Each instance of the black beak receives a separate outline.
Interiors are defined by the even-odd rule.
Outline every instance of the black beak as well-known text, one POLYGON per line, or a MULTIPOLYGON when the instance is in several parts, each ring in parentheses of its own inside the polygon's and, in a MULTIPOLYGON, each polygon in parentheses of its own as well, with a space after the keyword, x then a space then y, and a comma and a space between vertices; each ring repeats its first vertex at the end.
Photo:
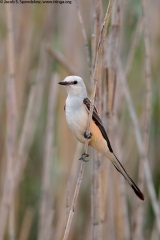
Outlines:
POLYGON ((62 81, 57 84, 64 85, 71 85, 71 83, 70 82, 66 82, 62 81))

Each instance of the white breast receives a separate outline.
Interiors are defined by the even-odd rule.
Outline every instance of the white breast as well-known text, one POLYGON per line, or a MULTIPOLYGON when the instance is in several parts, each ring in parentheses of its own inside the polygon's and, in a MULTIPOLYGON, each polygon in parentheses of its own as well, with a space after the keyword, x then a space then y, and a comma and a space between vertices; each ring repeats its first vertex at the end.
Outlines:
POLYGON ((85 142, 84 134, 86 130, 88 117, 88 114, 83 102, 83 99, 82 99, 75 97, 67 97, 66 104, 66 110, 65 108, 67 122, 70 129, 71 129, 78 140, 83 143, 85 142))

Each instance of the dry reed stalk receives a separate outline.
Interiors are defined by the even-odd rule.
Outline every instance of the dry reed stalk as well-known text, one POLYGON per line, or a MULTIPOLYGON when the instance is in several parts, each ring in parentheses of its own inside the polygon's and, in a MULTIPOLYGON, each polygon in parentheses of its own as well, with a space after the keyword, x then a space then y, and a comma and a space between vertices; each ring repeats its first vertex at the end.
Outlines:
MULTIPOLYGON (((121 82, 119 81, 118 80, 116 89, 118 89, 115 96, 115 102, 114 111, 115 113, 113 118, 114 122, 114 130, 115 148, 119 158, 123 160, 123 158, 127 155, 126 150, 122 151, 124 148, 121 143, 121 131, 119 125, 119 121, 118 117, 120 113, 122 110, 123 104, 122 100, 123 94, 123 90, 121 87, 121 82)), ((120 174, 119 178, 120 182, 119 185, 120 203, 121 213, 120 211, 122 226, 123 224, 123 238, 121 239, 127 240, 131 238, 131 233, 130 224, 128 207, 127 196, 126 186, 125 179, 120 174)), ((119 80, 119 73, 117 68, 117 77, 119 80)), ((121 8, 122 10, 122 5, 121 8)))
MULTIPOLYGON (((101 197, 102 194, 100 168, 100 157, 101 155, 95 150, 93 150, 92 159, 93 159, 92 164, 92 175, 91 196, 91 214, 92 224, 91 229, 92 233, 92 239, 101 239, 102 237, 102 219, 103 217, 101 216, 103 212, 102 207, 101 197)), ((94 42, 92 50, 93 54, 92 65, 94 68, 95 60, 98 44, 101 28, 101 1, 95 1, 95 23, 94 29, 95 27, 94 34, 94 42)), ((96 91, 96 98, 95 103, 96 101, 96 106, 100 116, 101 116, 102 108, 101 102, 102 90, 102 65, 100 65, 100 69, 101 68, 96 91)))
MULTIPOLYGON (((11 203, 9 199, 12 194, 13 178, 13 169, 15 162, 15 156, 17 128, 17 103, 16 99, 15 80, 15 64, 14 43, 13 20, 12 4, 7 4, 6 7, 7 26, 7 30, 8 62, 8 67, 9 75, 7 78, 6 87, 7 91, 6 89, 7 115, 7 121, 6 144, 6 157, 7 155, 6 172, 4 178, 4 182, 1 201, 0 210, 0 239, 3 240, 5 235, 6 225, 9 211, 11 211, 11 203)), ((11 213, 10 216, 12 216, 11 213)))
POLYGON ((15 222, 16 224, 15 214, 15 210, 14 201, 11 205, 9 215, 9 223, 8 236, 9 240, 15 240, 16 238, 16 232, 15 234, 16 230, 16 227, 15 222))
POLYGON ((98 44, 101 28, 101 1, 99 0, 98 1, 94 1, 95 9, 95 13, 93 13, 94 29, 94 33, 92 34, 91 41, 91 45, 92 61, 92 75, 93 73, 94 68, 95 70, 95 65, 96 55, 98 44))
POLYGON ((101 29, 100 38, 99 38, 97 50, 96 55, 95 66, 93 76, 93 80, 97 80, 98 79, 100 74, 101 68, 100 66, 102 65, 101 61, 102 61, 103 42, 104 42, 106 31, 108 24, 110 16, 113 3, 113 0, 110 0, 108 6, 107 11, 104 18, 103 24, 101 29))
MULTIPOLYGON (((115 96, 116 86, 118 84, 117 79, 118 74, 117 67, 117 61, 119 54, 120 30, 120 18, 121 6, 118 0, 114 2, 111 20, 111 25, 108 37, 108 40, 106 50, 106 68, 107 70, 106 74, 107 96, 107 103, 108 123, 107 121, 109 135, 113 138, 115 142, 120 146, 120 136, 117 131, 118 127, 117 121, 116 121, 118 113, 118 109, 121 103, 119 101, 121 95, 120 90, 117 91, 115 96)), ((126 194, 124 185, 124 181, 118 181, 123 178, 119 175, 118 176, 112 168, 109 170, 113 173, 110 176, 111 178, 109 186, 114 184, 112 192, 107 194, 113 194, 108 199, 108 204, 110 209, 113 208, 113 209, 109 211, 109 218, 113 220, 108 222, 109 228, 110 233, 109 238, 128 239, 129 234, 129 225, 121 224, 126 222, 126 216, 128 216, 127 211, 126 198, 126 194), (125 214, 122 213, 121 209, 123 204, 123 210, 125 210, 125 214), (113 233, 116 225, 116 235, 113 233), (114 202, 115 207, 113 207, 113 198, 114 202)), ((123 154, 119 153, 118 156, 123 154)))
POLYGON ((74 190, 77 175, 78 163, 78 161, 77 160, 80 155, 82 148, 83 145, 82 144, 78 142, 77 145, 73 159, 73 161, 71 169, 69 176, 69 179, 67 184, 66 199, 66 223, 67 225, 67 220, 69 215, 70 203, 71 201, 70 196, 74 195, 73 194, 73 188, 74 190))
POLYGON ((47 44, 46 46, 46 50, 49 54, 52 57, 62 66, 67 73, 67 74, 72 75, 76 75, 76 72, 78 71, 75 70, 76 68, 72 66, 61 52, 58 52, 53 49, 50 44, 47 44))
POLYGON ((119 59, 118 66, 119 74, 121 81, 125 97, 130 115, 133 124, 135 137, 136 138, 137 146, 140 156, 143 162, 144 171, 145 175, 145 179, 151 202, 156 219, 157 228, 160 235, 160 210, 156 195, 154 186, 150 169, 148 158, 147 159, 145 148, 140 130, 138 120, 133 104, 129 90, 128 85, 126 80, 124 71, 123 70, 119 59))
POLYGON ((34 210, 30 208, 27 208, 27 209, 24 214, 24 219, 23 217, 22 224, 20 230, 20 232, 18 240, 28 240, 29 238, 29 236, 33 220, 34 216, 34 210))
MULTIPOLYGON (((103 24, 101 29, 100 36, 98 43, 96 55, 95 66, 93 76, 93 81, 98 81, 100 75, 101 77, 102 63, 102 58, 103 44, 109 20, 113 3, 113 1, 110 1, 108 5, 107 11, 105 15, 103 24)), ((93 228, 93 237, 94 239, 98 239, 102 233, 100 223, 101 218, 100 220, 99 217, 101 216, 102 218, 102 213, 100 212, 100 216, 97 216, 99 215, 98 211, 100 211, 100 205, 96 202, 100 199, 100 179, 98 176, 98 168, 97 170, 98 162, 98 158, 95 164, 95 165, 95 168, 93 164, 94 170, 94 175, 98 177, 94 177, 93 175, 93 181, 95 181, 93 188, 96 188, 97 186, 97 192, 95 192, 94 192, 93 196, 93 200, 95 200, 96 201, 92 204, 95 206, 95 204, 98 209, 93 212, 93 221, 92 220, 93 228), (97 193, 98 195, 97 199, 96 200, 95 194, 97 193), (98 226, 97 224, 98 222, 98 226)), ((100 89, 100 86, 99 87, 100 89)), ((101 176, 102 178, 102 175, 101 176)))
POLYGON ((64 235, 63 240, 67 240, 69 235, 70 230, 72 221, 73 219, 74 214, 77 200, 80 188, 84 173, 85 162, 83 161, 81 164, 81 165, 78 178, 77 181, 75 190, 72 202, 70 209, 69 215, 68 217, 67 224, 66 226, 64 235))
MULTIPOLYGON (((131 69, 134 56, 135 50, 137 46, 140 39, 140 34, 142 30, 142 19, 140 19, 137 24, 137 26, 132 40, 131 45, 127 58, 125 70, 126 76, 128 76, 130 72, 131 69)), ((122 216, 124 224, 122 225, 126 226, 124 228, 124 239, 130 239, 130 237, 131 231, 130 233, 129 219, 127 207, 126 196, 126 192, 125 188, 124 179, 120 177, 120 181, 124 183, 120 184, 120 191, 122 202, 121 201, 122 209, 123 209, 122 212, 123 216, 122 216)), ((122 106, 122 94, 121 92, 117 104, 114 105, 117 105, 118 103, 118 110, 115 111, 116 113, 120 111, 120 107, 122 106)), ((116 116, 115 115, 116 125, 118 124, 117 122, 118 120, 116 116)), ((138 201, 137 204, 141 204, 143 207, 143 203, 142 203, 138 201)), ((121 149, 120 146, 117 148, 121 149)), ((121 89, 119 86, 118 89, 121 89)), ((117 143, 118 145, 120 144, 118 143, 117 143)), ((137 212, 137 207, 136 210, 137 212)), ((141 173, 142 175, 142 172, 141 173)))
MULTIPOLYGON (((53 193, 51 177, 52 172, 51 171, 52 166, 53 148, 54 139, 53 136, 54 131, 55 115, 57 99, 57 93, 58 77, 55 73, 55 75, 53 75, 51 79, 49 95, 48 100, 48 108, 45 138, 44 155, 42 179, 42 189, 40 206, 39 215, 39 222, 38 239, 41 240, 45 239, 47 240, 51 240, 52 218, 49 222, 48 220, 52 211, 53 199, 53 193)), ((53 219, 53 215, 52 213, 52 217, 53 219)))
POLYGON ((151 238, 149 239, 154 240, 159 240, 159 233, 158 235, 157 230, 154 224, 152 228, 151 238))
POLYGON ((80 9, 80 4, 79 0, 75 0, 76 7, 77 9, 77 13, 81 27, 83 37, 85 46, 87 60, 89 68, 90 78, 91 81, 92 71, 91 64, 91 60, 89 51, 89 47, 87 37, 86 31, 85 29, 83 20, 80 9))
POLYGON ((21 46, 20 50, 17 54, 17 64, 16 75, 17 87, 18 97, 17 95, 18 108, 20 116, 21 118, 21 114, 23 105, 23 100, 25 96, 26 87, 27 83, 27 79, 29 74, 29 70, 30 65, 33 55, 33 45, 32 47, 33 39, 33 30, 34 26, 33 22, 32 15, 31 7, 28 8, 24 8, 22 11, 23 18, 22 16, 19 21, 21 23, 19 27, 21 32, 18 37, 17 41, 17 45, 21 46))
MULTIPOLYGON (((119 214, 117 215, 118 219, 118 223, 123 230, 120 232, 120 236, 121 236, 123 240, 127 240, 130 239, 130 229, 128 208, 127 199, 127 195, 125 179, 120 175, 117 176, 117 174, 115 175, 116 179, 118 176, 119 180, 119 189, 117 189, 119 193, 119 195, 118 193, 119 199, 118 208, 119 214), (119 210, 120 208, 121 210, 120 212, 119 210), (120 220, 120 224, 119 222, 120 220), (123 224, 123 228, 122 226, 123 224)), ((115 146, 115 151, 120 159, 124 160, 123 159, 124 152, 122 151, 123 147, 121 143, 121 131, 118 117, 122 109, 123 104, 122 103, 122 96, 123 94, 120 81, 117 81, 116 90, 115 98, 113 122, 113 131, 115 146)), ((118 70, 117 72, 117 77, 119 80, 118 70)))
POLYGON ((81 143, 77 143, 77 146, 74 154, 72 168, 70 172, 69 179, 67 185, 67 189, 65 195, 61 204, 63 206, 64 206, 66 202, 66 218, 64 223, 64 208, 61 208, 60 215, 58 222, 58 224, 55 230, 55 236, 54 234, 55 239, 60 239, 62 238, 62 234, 64 230, 64 224, 67 225, 67 222, 69 214, 70 205, 71 201, 70 196, 72 196, 73 191, 75 187, 75 183, 77 178, 78 162, 77 160, 80 155, 82 148, 83 145, 81 143))
MULTIPOLYGON (((160 236, 160 235, 157 229, 156 222, 154 219, 152 230, 150 239, 153 240, 159 240, 160 236)), ((159 204, 160 202, 160 188, 159 186, 158 196, 159 204)))
POLYGON ((15 188, 16 190, 20 181, 26 165, 28 158, 27 158, 30 148, 32 144, 37 123, 40 112, 42 101, 44 86, 47 68, 47 57, 44 49, 44 45, 42 44, 40 51, 38 71, 37 73, 37 77, 36 82, 32 83, 29 96, 26 110, 23 124, 18 144, 18 157, 17 164, 15 168, 15 175, 16 181, 15 188))
MULTIPOLYGON (((120 179, 121 178, 117 172, 114 172, 114 182, 113 182, 115 190, 115 195, 114 193, 115 201, 114 207, 115 209, 115 223, 116 235, 116 239, 119 240, 123 240, 125 239, 124 235, 124 231, 125 227, 124 228, 123 222, 122 215, 123 217, 122 210, 122 203, 120 188, 120 183, 124 184, 124 182, 121 182, 120 179)), ((126 195, 127 194, 123 195, 126 196, 126 195)))
MULTIPOLYGON (((128 208, 126 192, 126 184, 125 180, 121 175, 119 178, 120 183, 119 184, 120 203, 119 204, 120 212, 118 216, 118 220, 120 221, 120 225, 121 229, 120 233, 121 239, 126 240, 131 239, 131 233, 129 217, 128 208)), ((117 143, 117 149, 118 154, 122 160, 122 153, 120 154, 122 148, 122 144, 121 146, 118 140, 117 143)))
POLYGON ((106 210, 107 219, 106 222, 106 233, 107 239, 111 239, 116 240, 116 231, 114 231, 115 227, 115 223, 114 219, 115 215, 115 190, 113 186, 114 186, 114 178, 115 178, 112 166, 111 166, 110 162, 108 162, 107 167, 108 167, 107 172, 108 170, 107 177, 107 190, 106 195, 107 193, 106 210))
MULTIPOLYGON (((102 230, 101 221, 100 217, 104 218, 104 216, 106 215, 102 214, 101 207, 105 205, 103 204, 106 198, 103 198, 103 202, 101 202, 101 206, 98 202, 101 198, 102 189, 100 189, 100 180, 102 180, 102 177, 103 173, 102 172, 101 176, 98 176, 99 169, 98 171, 99 160, 98 158, 95 162, 95 165, 93 162, 93 190, 92 199, 93 205, 92 209, 93 213, 92 228, 92 237, 95 239, 97 239, 101 237, 102 235, 102 230), (93 207, 95 207, 94 209, 93 211, 93 207), (96 196, 97 193, 97 198, 96 196), (97 192, 96 190, 97 188, 97 192)), ((105 38, 106 30, 108 25, 109 19, 110 16, 113 3, 113 1, 110 1, 108 5, 107 11, 105 15, 102 27, 100 33, 100 37, 98 41, 98 45, 96 46, 95 46, 97 51, 96 52, 95 56, 96 56, 95 62, 95 66, 93 76, 93 80, 100 82, 98 81, 99 77, 101 80, 102 63, 102 59, 103 43, 105 38)), ((97 32, 99 32, 98 25, 101 23, 97 22, 97 32)), ((101 92, 100 87, 101 89, 101 84, 99 87, 99 93, 101 92)), ((97 8, 97 11, 100 11, 100 9, 98 10, 97 8)), ((98 17, 100 17, 99 15, 98 13, 98 17)), ((97 7, 100 8, 100 6, 97 7)))
POLYGON ((86 222, 85 231, 85 233, 83 239, 86 240, 91 240, 92 239, 91 236, 91 222, 89 217, 87 224, 86 222))
POLYGON ((102 202, 101 204, 102 198, 101 200, 102 194, 101 182, 100 167, 101 166, 100 159, 100 154, 94 150, 92 156, 93 154, 92 173, 92 179, 91 198, 91 205, 92 231, 92 239, 96 240, 97 239, 101 239, 102 235, 102 229, 101 222, 102 224, 101 215, 103 211, 102 208, 102 202))
POLYGON ((119 35, 120 15, 119 11, 118 0, 115 0, 114 2, 112 14, 111 19, 111 25, 108 37, 107 52, 107 90, 108 94, 107 101, 107 110, 110 118, 113 112, 114 100, 115 96, 116 78, 116 62, 119 45, 119 35))
MULTIPOLYGON (((120 239, 127 240, 131 238, 131 231, 130 226, 129 215, 127 199, 126 183, 124 178, 120 175, 117 176, 119 180, 118 187, 118 195, 116 199, 120 199, 119 200, 118 204, 116 204, 118 207, 116 211, 118 211, 117 218, 116 217, 117 223, 119 227, 119 231, 117 234, 117 238, 120 239)), ((113 122, 114 128, 113 132, 114 130, 115 147, 117 150, 118 155, 121 160, 122 161, 125 155, 125 150, 122 151, 123 147, 122 143, 121 142, 121 131, 120 129, 118 116, 121 111, 123 105, 122 102, 123 90, 122 90, 120 81, 116 81, 116 88, 117 90, 115 98, 113 122)), ((124 13, 123 11, 124 7, 124 2, 119 0, 117 0, 117 17, 118 15, 117 24, 118 29, 119 27, 119 31, 117 30, 117 41, 117 45, 118 59, 120 55, 120 42, 122 31, 121 32, 122 27, 122 23, 121 18, 124 13)), ((116 67, 116 71, 117 79, 119 79, 119 77, 117 59, 116 51, 115 50, 116 59, 115 57, 116 67)), ((115 23, 116 21, 116 16, 115 18, 115 23)))
MULTIPOLYGON (((134 56, 135 50, 139 41, 140 37, 140 34, 142 30, 142 20, 139 20, 137 24, 137 26, 132 40, 130 49, 128 55, 126 63, 125 74, 126 72, 126 78, 127 78, 130 72, 134 56)), ((124 226, 124 239, 130 239, 130 230, 128 214, 125 190, 125 186, 124 184, 120 184, 122 203, 121 201, 122 207, 123 210, 122 210, 124 226)), ((118 102, 118 111, 119 113, 120 109, 122 101, 122 93, 118 102)), ((122 178, 119 179, 123 182, 124 182, 124 179, 122 178)), ((142 203, 138 201, 137 204, 141 204, 142 203)), ((116 115, 116 117, 116 123, 118 120, 116 115)), ((119 90, 122 88, 118 87, 119 90)), ((120 146, 117 148, 121 149, 120 146)), ((136 210, 137 212, 137 208, 136 206, 136 210)), ((116 111, 115 111, 116 113, 118 112, 116 111)), ((117 97, 117 94, 116 95, 117 97)), ((119 146, 119 143, 118 144, 119 146)))
POLYGON ((6 223, 7 225, 7 220, 8 212, 10 205, 13 201, 22 176, 24 171, 25 166, 27 162, 27 156, 29 152, 30 147, 32 143, 35 130, 36 127, 41 105, 43 92, 43 85, 45 77, 46 63, 46 59, 44 59, 45 54, 41 50, 40 63, 39 70, 37 78, 38 79, 37 81, 39 84, 32 85, 32 87, 29 98, 25 117, 24 122, 20 136, 18 145, 16 166, 15 164, 12 169, 11 174, 9 174, 10 180, 3 190, 0 214, 0 240, 4 238, 6 223))
POLYGON ((151 69, 151 55, 149 35, 148 22, 147 14, 149 11, 148 5, 147 1, 143 0, 142 1, 142 17, 144 29, 144 37, 145 55, 145 70, 146 88, 146 100, 145 113, 145 117, 146 123, 145 121, 144 136, 144 143, 146 151, 146 153, 148 152, 149 140, 149 134, 151 118, 152 96, 152 88, 151 69))
MULTIPOLYGON (((149 9, 147 5, 147 1, 142 0, 142 19, 144 32, 144 36, 145 56, 145 69, 146 89, 146 97, 144 113, 144 131, 143 135, 144 141, 143 139, 146 157, 148 154, 149 137, 149 133, 151 118, 151 114, 152 94, 151 73, 151 58, 150 47, 149 36, 147 16, 146 14, 148 13, 149 9)), ((136 217, 134 223, 135 228, 134 231, 134 235, 133 240, 139 239, 143 239, 143 232, 142 234, 143 226, 143 220, 144 220, 143 216, 144 208, 142 203, 138 202, 137 204, 136 213, 136 217)), ((142 190, 144 189, 144 168, 142 160, 140 163, 139 170, 139 183, 142 190)))

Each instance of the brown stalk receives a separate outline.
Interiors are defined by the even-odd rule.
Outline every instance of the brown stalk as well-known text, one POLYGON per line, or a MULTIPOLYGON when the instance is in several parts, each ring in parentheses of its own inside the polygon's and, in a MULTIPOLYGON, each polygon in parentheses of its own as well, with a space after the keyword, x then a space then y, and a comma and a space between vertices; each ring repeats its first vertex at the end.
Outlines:
MULTIPOLYGON (((120 17, 123 7, 119 0, 117 0, 114 2, 111 20, 111 26, 109 32, 107 41, 106 54, 106 74, 107 96, 107 106, 108 120, 107 122, 109 135, 114 139, 116 152, 119 158, 122 156, 120 139, 120 135, 118 129, 119 129, 118 118, 119 109, 122 105, 121 98, 122 93, 120 83, 116 80, 120 79, 118 77, 117 60, 120 53, 120 30, 121 24, 120 17)), ((116 239, 117 234, 117 239, 130 239, 130 231, 128 217, 128 211, 126 202, 126 198, 125 183, 121 176, 119 175, 111 168, 110 170, 111 172, 108 185, 109 190, 108 194, 107 203, 107 208, 111 210, 108 211, 108 217, 109 219, 107 224, 108 226, 108 238, 116 239), (112 191, 109 187, 114 184, 112 191), (116 234, 113 233, 116 227, 116 234), (112 202, 114 198, 114 203, 112 202), (123 211, 121 210, 123 206, 123 211), (115 205, 113 208, 113 204, 115 205), (112 219, 112 221, 109 220, 112 219)))
POLYGON ((148 157, 147 157, 145 148, 141 133, 139 125, 137 116, 133 104, 128 86, 125 76, 125 74, 123 70, 119 59, 118 66, 119 74, 121 81, 125 97, 130 115, 133 125, 134 128, 134 132, 136 140, 139 153, 141 158, 143 162, 144 171, 145 175, 145 179, 148 191, 153 209, 156 219, 157 228, 160 235, 160 210, 156 195, 152 177, 149 164, 148 157))
POLYGON ((6 87, 7 117, 7 121, 6 144, 6 157, 7 155, 6 171, 4 179, 4 183, 3 187, 1 203, 0 208, 0 239, 3 240, 5 235, 6 225, 9 211, 11 210, 11 203, 9 200, 12 193, 13 177, 13 169, 15 162, 15 157, 17 126, 17 109, 15 83, 15 64, 14 43, 13 20, 12 11, 12 7, 11 3, 6 5, 7 28, 7 38, 8 60, 8 69, 9 75, 7 78, 6 87))
MULTIPOLYGON (((8 183, 5 186, 2 193, 2 199, 0 213, 0 240, 4 238, 5 230, 7 222, 7 218, 10 205, 13 201, 22 176, 24 171, 25 166, 27 162, 27 158, 31 144, 32 144, 34 133, 36 127, 37 121, 39 115, 41 104, 43 92, 43 85, 45 77, 46 63, 46 59, 43 59, 45 55, 43 51, 41 51, 40 62, 39 70, 37 78, 37 84, 33 84, 31 90, 29 97, 28 104, 24 120, 24 122, 20 136, 18 145, 16 165, 12 165, 12 171, 10 170, 8 175, 9 177, 8 183)), ((9 125, 12 126, 12 124, 9 125)))
MULTIPOLYGON (((67 185, 67 189, 64 197, 62 201, 62 203, 63 207, 66 203, 66 213, 65 226, 66 226, 69 214, 69 212, 71 205, 71 197, 73 194, 73 190, 74 190, 77 177, 78 166, 78 162, 77 160, 80 155, 82 148, 83 145, 82 144, 78 142, 77 145, 72 162, 72 168, 69 175, 69 179, 67 185)), ((55 235, 55 239, 61 239, 62 237, 62 233, 64 229, 64 210, 65 209, 61 208, 58 224, 56 228, 55 235)))
POLYGON ((142 1, 142 15, 144 30, 144 37, 145 55, 145 69, 146 87, 146 99, 145 114, 146 112, 145 120, 146 118, 144 133, 144 139, 145 143, 144 143, 146 151, 147 152, 148 152, 149 140, 149 133, 151 118, 151 113, 152 95, 152 88, 151 69, 151 59, 150 42, 149 38, 148 19, 146 14, 147 14, 149 10, 147 1, 143 0, 142 1))
MULTIPOLYGON (((144 111, 144 135, 143 133, 144 141, 144 145, 146 156, 148 155, 149 135, 151 116, 152 93, 151 68, 151 57, 150 48, 149 35, 147 14, 149 10, 148 5, 147 7, 148 2, 143 0, 142 1, 142 17, 144 33, 144 37, 145 55, 145 70, 146 90, 146 99, 145 103, 146 103, 144 111)), ((136 217, 134 225, 135 225, 134 239, 142 239, 143 218, 143 214, 144 208, 141 202, 137 206, 136 217)), ((140 163, 139 172, 139 180, 140 186, 143 191, 144 187, 144 168, 142 160, 140 163)))
MULTIPOLYGON (((45 240, 50 240, 51 238, 52 221, 48 221, 48 220, 52 211, 53 199, 53 193, 51 177, 52 158, 53 156, 53 143, 54 141, 53 136, 54 130, 55 114, 57 98, 57 93, 58 77, 57 75, 53 75, 51 80, 48 101, 48 111, 47 115, 46 132, 45 140, 44 153, 44 157, 42 179, 42 189, 40 206, 39 215, 39 224, 38 239, 40 240, 47 239, 45 240)), ((52 216, 53 218, 53 213, 52 216)))
POLYGON ((14 201, 11 205, 9 215, 9 223, 8 236, 10 240, 15 240, 16 238, 15 232, 16 228, 16 224, 14 223, 16 223, 15 212, 15 206, 14 201))
MULTIPOLYGON (((125 184, 124 185, 124 180, 121 176, 120 178, 120 182, 121 180, 122 184, 120 184, 121 203, 122 207, 122 214, 124 230, 124 239, 130 239, 130 237, 131 231, 130 233, 129 219, 127 207, 125 184)), ((127 78, 129 74, 131 69, 134 56, 135 52, 135 50, 140 39, 140 34, 142 30, 142 19, 140 19, 137 24, 137 26, 132 40, 131 45, 127 58, 125 70, 125 71, 127 78)), ((120 112, 120 109, 122 105, 122 94, 121 87, 120 85, 116 87, 119 89, 118 94, 119 92, 119 97, 115 98, 117 99, 115 102, 115 106, 117 106, 115 112, 116 113, 120 112)), ((117 113, 114 118, 115 122, 115 129, 119 128, 118 127, 118 124, 117 113)), ((121 150, 120 144, 117 140, 117 149, 119 149, 119 153, 121 150)), ((137 203, 137 204, 143 206, 143 203, 139 202, 139 199, 137 203)), ((118 154, 118 156, 121 155, 123 154, 118 154)), ((118 140, 120 138, 115 138, 118 140)), ((136 229, 136 225, 134 224, 136 229)), ((118 96, 117 93, 116 96, 118 96)), ((136 216, 138 215, 136 214, 135 214, 136 216)), ((137 207, 136 210, 137 212, 137 207)), ((117 133, 116 134, 117 136, 117 133)), ((141 173, 142 175, 142 172, 141 173)))
POLYGON ((18 240, 28 240, 29 238, 29 236, 33 220, 34 214, 34 210, 30 208, 27 208, 27 209, 24 214, 24 218, 23 218, 20 232, 18 240))
MULTIPOLYGON (((118 208, 116 208, 116 211, 119 211, 119 214, 117 214, 118 222, 121 228, 118 235, 120 238, 121 239, 127 240, 131 238, 131 232, 130 225, 128 208, 127 199, 127 195, 125 179, 120 175, 118 175, 119 182, 118 184, 119 186, 118 193, 119 191, 119 199, 118 208)), ((126 152, 121 142, 121 131, 119 121, 119 114, 121 113, 123 104, 122 103, 122 99, 123 91, 121 87, 121 82, 119 81, 117 81, 116 91, 115 98, 114 110, 113 123, 114 127, 113 130, 115 145, 115 149, 117 154, 119 158, 123 160, 124 156, 126 156, 126 152)), ((117 70, 117 78, 119 79, 118 67, 117 70)), ((117 176, 117 175, 115 176, 116 178, 117 176)))
POLYGON ((74 187, 75 187, 75 183, 77 175, 78 162, 77 160, 81 152, 82 148, 82 144, 78 142, 77 145, 76 150, 74 155, 72 167, 69 175, 69 179, 67 185, 66 202, 66 223, 67 225, 67 220, 69 215, 70 203, 71 201, 70 196, 72 196, 74 187))
POLYGON ((76 7, 77 9, 77 13, 81 27, 83 37, 85 46, 86 53, 88 65, 89 67, 89 71, 91 77, 92 74, 91 64, 91 60, 90 56, 88 43, 86 31, 85 29, 83 20, 80 9, 80 4, 79 0, 75 0, 76 7))
POLYGON ((120 15, 118 9, 119 7, 118 0, 117 0, 114 2, 111 20, 111 25, 108 37, 107 57, 107 97, 107 111, 109 115, 110 118, 112 116, 115 96, 116 76, 116 62, 118 49, 119 43, 119 33, 120 15))
POLYGON ((20 28, 20 33, 17 40, 17 45, 19 44, 21 47, 19 53, 17 50, 17 67, 16 72, 17 90, 18 94, 17 98, 19 117, 20 119, 23 106, 23 100, 25 96, 27 81, 30 71, 29 67, 32 60, 33 54, 33 45, 32 47, 33 41, 33 35, 34 23, 33 23, 31 7, 27 7, 23 9, 22 10, 22 14, 23 16, 19 22, 20 22, 22 26, 18 26, 17 29, 20 28), (27 22, 26 20, 27 17, 27 22))
MULTIPOLYGON (((93 157, 92 166, 92 175, 91 196, 91 213, 92 225, 91 229, 92 233, 92 239, 101 239, 102 237, 102 221, 103 217, 102 202, 102 187, 100 171, 100 153, 99 153, 95 150, 93 150, 92 159, 93 157)), ((95 2, 95 24, 94 29, 95 27, 94 34, 94 40, 92 48, 92 53, 93 58, 92 60, 93 70, 94 68, 96 52, 97 52, 99 38, 101 30, 101 1, 99 0, 95 2)), ((96 92, 96 106, 100 116, 101 116, 102 108, 101 102, 102 90, 102 65, 101 63, 100 68, 101 68, 96 92)))
MULTIPOLYGON (((130 72, 134 56, 135 50, 139 41, 140 37, 140 34, 142 30, 142 20, 139 20, 137 24, 137 25, 132 41, 129 53, 127 58, 125 71, 126 75, 126 77, 127 79, 130 72)), ((125 185, 123 184, 124 185, 120 185, 121 190, 122 194, 121 193, 123 201, 122 202, 123 212, 122 210, 123 215, 124 227, 124 233, 125 239, 130 239, 130 228, 128 223, 129 223, 128 215, 127 211, 128 212, 126 208, 127 204, 126 199, 123 199, 124 193, 125 193, 124 190, 125 185)), ((139 199, 137 203, 138 205, 141 204, 141 205, 144 203, 139 202, 139 199)), ((136 209, 135 211, 137 211, 137 206, 136 209)), ((123 181, 122 177, 121 180, 122 181, 123 181)))
POLYGON ((69 234, 71 226, 71 225, 73 218, 75 210, 77 200, 80 188, 84 173, 85 162, 83 161, 81 164, 81 165, 78 178, 77 181, 75 190, 71 206, 68 218, 66 227, 63 239, 64 240, 68 239, 69 234))
POLYGON ((39 115, 41 107, 42 99, 43 95, 44 83, 46 75, 47 65, 47 57, 45 53, 43 44, 42 44, 40 52, 40 57, 39 64, 36 81, 32 83, 25 114, 24 121, 19 139, 18 146, 18 157, 17 164, 15 167, 15 174, 16 182, 15 189, 17 189, 19 183, 25 168, 27 161, 27 157, 33 140, 37 122, 39 115))

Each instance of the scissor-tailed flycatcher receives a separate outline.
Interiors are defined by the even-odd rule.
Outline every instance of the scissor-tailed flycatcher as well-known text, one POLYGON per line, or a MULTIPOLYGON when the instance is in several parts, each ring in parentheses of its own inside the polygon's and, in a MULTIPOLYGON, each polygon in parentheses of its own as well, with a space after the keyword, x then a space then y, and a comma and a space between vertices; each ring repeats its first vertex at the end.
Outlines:
MULTIPOLYGON (((67 122, 69 127, 73 132, 76 137, 81 143, 85 143, 85 138, 87 138, 86 133, 87 124, 90 107, 90 101, 87 96, 86 87, 81 77, 76 76, 68 76, 61 82, 58 83, 61 85, 65 85, 68 95, 65 106, 65 110, 67 122)), ((109 140, 106 132, 101 120, 98 115, 96 108, 94 107, 91 124, 90 129, 91 134, 90 138, 89 145, 96 149, 110 159, 116 169, 122 174, 129 184, 133 189, 137 196, 142 200, 144 200, 144 195, 129 176, 122 165, 119 161, 114 153, 109 140)))

